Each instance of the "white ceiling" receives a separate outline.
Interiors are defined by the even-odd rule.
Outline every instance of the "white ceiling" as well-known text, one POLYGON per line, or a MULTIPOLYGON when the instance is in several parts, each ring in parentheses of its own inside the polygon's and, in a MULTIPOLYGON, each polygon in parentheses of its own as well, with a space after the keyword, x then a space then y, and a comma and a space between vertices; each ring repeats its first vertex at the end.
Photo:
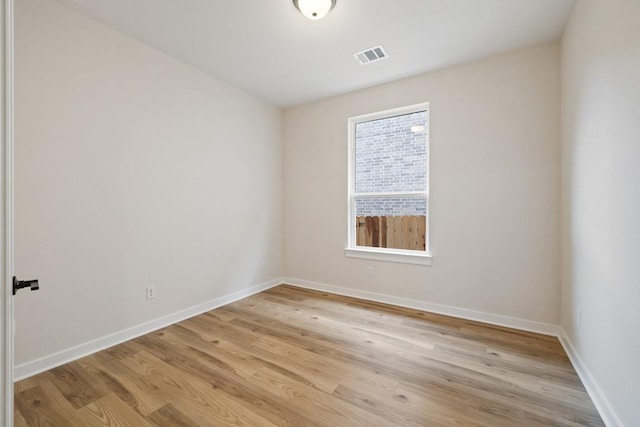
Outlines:
POLYGON ((335 9, 324 19, 317 21, 308 20, 295 9, 291 0, 57 0, 62 3, 115 29, 204 71, 219 79, 281 107, 287 107, 508 51, 558 39, 561 35, 575 0, 338 0, 335 9), (351 54, 382 44, 390 58, 362 66, 351 54))

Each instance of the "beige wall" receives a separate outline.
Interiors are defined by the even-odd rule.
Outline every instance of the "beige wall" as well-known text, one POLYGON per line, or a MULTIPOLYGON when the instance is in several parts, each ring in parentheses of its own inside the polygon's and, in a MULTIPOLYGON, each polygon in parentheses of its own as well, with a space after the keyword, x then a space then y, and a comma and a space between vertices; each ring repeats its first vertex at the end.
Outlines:
POLYGON ((560 68, 559 45, 554 43, 411 78, 302 106, 285 111, 284 198, 285 226, 284 235, 284 272, 287 277, 336 286, 551 324, 559 324, 560 253, 560 68), (345 258, 344 249, 347 239, 347 117, 428 101, 430 105, 431 209, 431 243, 434 263, 431 267, 345 258), (367 266, 374 267, 374 277, 367 277, 367 266))
POLYGON ((42 0, 19 0, 16 5, 15 264, 15 272, 22 278, 38 277, 42 283, 39 293, 22 292, 16 299, 16 364, 22 364, 281 276, 281 185, 282 113, 278 109, 234 89, 182 63, 51 2, 42 0), (146 302, 144 288, 149 285, 157 285, 157 299, 146 302))
POLYGON ((586 368, 591 375, 605 410, 616 413, 625 426, 640 426, 640 230, 640 3, 636 0, 580 0, 576 4, 562 42, 563 72, 563 149, 562 153, 563 187, 563 269, 562 324, 586 368), (579 310, 583 319, 579 323, 579 310))

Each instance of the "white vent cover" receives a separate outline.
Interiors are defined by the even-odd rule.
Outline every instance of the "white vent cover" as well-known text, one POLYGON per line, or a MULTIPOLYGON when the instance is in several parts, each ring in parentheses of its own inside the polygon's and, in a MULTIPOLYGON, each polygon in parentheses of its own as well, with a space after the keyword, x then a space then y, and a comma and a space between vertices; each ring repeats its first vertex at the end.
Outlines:
POLYGON ((382 46, 378 46, 359 52, 355 53, 354 56, 360 63, 362 65, 369 64, 369 63, 381 60, 387 58, 387 55, 382 46))

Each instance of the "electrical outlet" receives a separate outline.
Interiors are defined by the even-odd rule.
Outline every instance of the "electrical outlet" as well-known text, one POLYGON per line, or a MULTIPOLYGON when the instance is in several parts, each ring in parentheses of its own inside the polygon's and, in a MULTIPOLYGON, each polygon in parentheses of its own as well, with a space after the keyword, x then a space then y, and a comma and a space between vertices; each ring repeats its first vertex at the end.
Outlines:
POLYGON ((580 329, 582 325, 582 310, 578 310, 577 312, 578 322, 577 321, 579 330, 580 329))
POLYGON ((370 278, 371 277, 374 275, 373 268, 374 267, 369 266, 368 268, 367 266, 367 274, 370 278))
POLYGON ((146 299, 149 300, 154 299, 156 296, 156 287, 154 286, 150 286, 145 289, 146 293, 146 299))

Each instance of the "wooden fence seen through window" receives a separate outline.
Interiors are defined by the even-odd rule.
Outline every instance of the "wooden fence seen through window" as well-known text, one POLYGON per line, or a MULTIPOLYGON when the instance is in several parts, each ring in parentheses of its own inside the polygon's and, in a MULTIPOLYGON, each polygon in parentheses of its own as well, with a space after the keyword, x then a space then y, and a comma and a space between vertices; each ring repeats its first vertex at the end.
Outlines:
POLYGON ((361 246, 426 251, 426 216, 358 216, 356 219, 356 245, 361 246))

